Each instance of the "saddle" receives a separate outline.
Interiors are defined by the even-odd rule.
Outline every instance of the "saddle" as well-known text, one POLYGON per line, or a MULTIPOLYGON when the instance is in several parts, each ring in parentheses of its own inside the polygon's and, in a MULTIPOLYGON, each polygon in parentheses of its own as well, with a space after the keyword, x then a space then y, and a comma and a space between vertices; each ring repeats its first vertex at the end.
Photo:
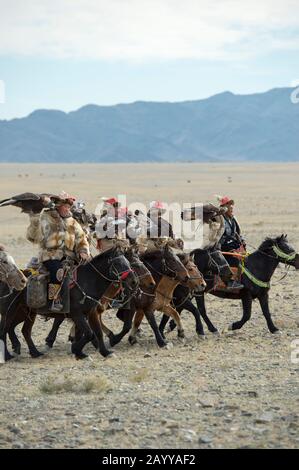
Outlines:
MULTIPOLYGON (((242 269, 240 269, 241 264, 244 260, 247 255, 243 248, 242 250, 238 250, 230 252, 222 252, 223 255, 230 256, 233 258, 237 258, 239 262, 239 266, 231 266, 230 264, 230 268, 232 272, 232 281, 236 281, 241 284, 242 269)), ((231 292, 231 290, 227 288, 226 284, 223 282, 219 275, 215 275, 214 280, 215 290, 218 290, 224 292, 231 292)), ((238 289, 233 292, 237 294, 239 293, 241 289, 238 289)))
POLYGON ((74 279, 69 276, 68 269, 64 270, 63 280, 61 284, 53 284, 49 283, 49 274, 43 267, 36 269, 26 269, 26 276, 28 277, 27 288, 27 306, 37 311, 37 313, 45 315, 55 313, 68 314, 70 311, 70 290, 74 285, 74 279), (58 295, 61 303, 62 307, 59 311, 53 311, 53 301, 58 295))
MULTIPOLYGON (((214 280, 214 282, 215 290, 219 290, 223 292, 231 292, 231 290, 227 288, 226 284, 223 282, 219 275, 215 275, 214 280)), ((230 267, 231 270, 233 275, 232 276, 232 280, 241 283, 241 274, 242 274, 241 270, 237 267, 230 267)), ((234 293, 238 293, 240 290, 241 289, 234 291, 234 293)))

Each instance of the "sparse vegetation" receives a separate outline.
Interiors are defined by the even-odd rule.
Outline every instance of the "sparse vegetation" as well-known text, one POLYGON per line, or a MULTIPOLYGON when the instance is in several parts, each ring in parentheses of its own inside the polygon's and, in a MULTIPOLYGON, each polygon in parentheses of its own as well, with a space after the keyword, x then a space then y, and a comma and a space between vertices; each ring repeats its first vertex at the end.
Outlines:
POLYGON ((40 384, 39 390, 43 393, 48 394, 73 393, 87 393, 105 393, 111 390, 111 385, 109 381, 104 377, 91 377, 80 381, 70 378, 65 377, 60 379, 55 377, 48 377, 44 382, 40 384))
POLYGON ((132 382, 139 383, 143 382, 149 378, 149 369, 145 368, 141 368, 141 369, 136 370, 136 372, 132 375, 130 379, 132 382))

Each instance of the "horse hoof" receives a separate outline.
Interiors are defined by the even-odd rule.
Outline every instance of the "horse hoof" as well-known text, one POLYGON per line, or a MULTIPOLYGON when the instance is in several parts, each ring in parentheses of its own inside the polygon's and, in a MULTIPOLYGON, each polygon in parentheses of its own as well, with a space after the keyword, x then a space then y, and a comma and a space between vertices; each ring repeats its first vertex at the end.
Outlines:
POLYGON ((113 351, 109 351, 109 352, 104 358, 104 360, 112 359, 116 357, 116 355, 113 351))
POLYGON ((44 356, 44 354, 38 351, 33 351, 35 352, 31 352, 30 354, 32 358, 36 358, 44 356))
POLYGON ((131 346, 132 346, 138 343, 137 339, 134 337, 129 337, 128 340, 131 346))
POLYGON ((231 325, 226 326, 221 330, 221 334, 228 334, 229 332, 233 331, 232 327, 232 323, 231 325))
POLYGON ((165 349, 169 350, 173 349, 173 343, 172 342, 168 342, 165 346, 165 349))
POLYGON ((45 350, 46 352, 51 350, 53 348, 53 344, 49 343, 46 343, 45 346, 45 350))
POLYGON ((13 351, 13 357, 17 358, 21 355, 21 351, 20 350, 18 351, 13 351))
POLYGON ((198 340, 203 341, 207 339, 205 335, 203 334, 198 334, 197 336, 198 340))
POLYGON ((275 330, 271 333, 274 335, 282 335, 282 331, 278 329, 275 330))
POLYGON ((217 330, 210 333, 214 334, 213 335, 218 337, 221 336, 220 332, 217 330))
POLYGON ((87 354, 81 353, 80 354, 76 354, 75 356, 76 360, 81 360, 85 359, 89 357, 87 354))
POLYGON ((14 357, 14 356, 8 353, 8 354, 5 355, 4 363, 9 361, 15 358, 14 357))

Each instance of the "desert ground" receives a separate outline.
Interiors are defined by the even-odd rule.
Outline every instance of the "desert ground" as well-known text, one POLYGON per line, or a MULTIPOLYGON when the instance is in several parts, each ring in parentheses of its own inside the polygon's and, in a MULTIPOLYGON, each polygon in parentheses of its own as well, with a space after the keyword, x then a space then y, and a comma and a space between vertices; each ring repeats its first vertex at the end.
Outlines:
MULTIPOLYGON (((287 276, 280 281, 286 269, 281 265, 274 276, 270 295, 274 322, 281 330, 281 335, 270 335, 258 304, 254 302, 252 319, 237 334, 227 332, 226 327, 241 316, 240 301, 222 300, 209 296, 206 304, 212 320, 223 334, 217 336, 207 333, 205 342, 197 340, 192 315, 184 311, 182 317, 186 333, 186 342, 180 342, 173 331, 168 337, 174 347, 159 351, 149 326, 144 322, 138 345, 131 347, 126 339, 115 348, 115 355, 105 361, 91 346, 85 347, 91 358, 78 362, 70 355, 67 340, 69 325, 66 321, 60 331, 54 348, 39 359, 30 359, 19 328, 18 334, 22 342, 22 355, 0 366, 0 448, 261 448, 296 448, 299 444, 299 426, 298 361, 294 360, 294 345, 299 349, 298 275, 292 268, 287 276)), ((299 250, 298 188, 299 164, 189 164, 20 165, 0 164, 0 199, 26 191, 55 193, 63 189, 86 201, 88 210, 93 211, 101 196, 127 194, 128 203, 137 201, 147 203, 153 199, 179 203, 215 201, 215 194, 229 194, 236 202, 235 211, 251 252, 265 237, 286 233, 294 247, 299 250)), ((25 238, 27 217, 16 208, 0 208, 0 240, 21 267, 37 251, 25 238)), ((45 351, 44 340, 52 322, 39 317, 34 327, 33 337, 40 350, 45 351)), ((120 328, 114 311, 110 310, 106 316, 108 324, 116 331, 120 328)))

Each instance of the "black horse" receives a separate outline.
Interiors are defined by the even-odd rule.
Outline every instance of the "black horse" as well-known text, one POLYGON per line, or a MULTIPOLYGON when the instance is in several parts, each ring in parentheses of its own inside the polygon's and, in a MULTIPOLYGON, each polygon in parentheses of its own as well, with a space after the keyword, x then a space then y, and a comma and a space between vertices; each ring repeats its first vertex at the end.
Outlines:
MULTIPOLYGON (((299 256, 289 242, 286 235, 282 235, 275 238, 266 238, 264 242, 251 254, 246 258, 242 272, 241 281, 244 287, 239 293, 231 293, 215 289, 213 278, 209 277, 205 278, 207 285, 207 290, 212 294, 221 298, 236 299, 241 299, 243 308, 243 314, 241 319, 233 323, 229 326, 229 330, 234 330, 241 329, 243 326, 251 317, 252 303, 254 299, 258 299, 269 330, 273 335, 279 331, 272 321, 269 305, 269 297, 270 281, 279 263, 282 263, 299 269, 299 256)), ((206 313, 204 296, 196 298, 198 308, 210 331, 217 332, 217 330, 208 317, 206 313)), ((195 262, 200 270, 202 266, 202 254, 201 250, 194 250, 193 253, 195 262)))
MULTIPOLYGON (((125 249, 124 253, 132 268, 138 276, 140 292, 138 296, 134 296, 129 302, 118 301, 124 305, 118 308, 118 312, 117 314, 119 318, 124 320, 124 323, 122 331, 116 335, 103 324, 103 322, 101 323, 104 333, 106 332, 110 342, 110 346, 114 346, 121 341, 122 337, 128 333, 131 327, 132 321, 135 311, 135 306, 137 298, 140 302, 141 295, 145 290, 149 291, 146 298, 148 304, 151 299, 153 301, 154 295, 151 294, 155 288, 155 283, 149 271, 142 262, 139 257, 138 251, 133 245, 127 249, 125 249)), ((45 341, 48 347, 52 348, 56 339, 58 331, 65 318, 62 318, 55 318, 51 329, 49 332, 45 341)), ((69 341, 73 342, 74 338, 71 333, 69 336, 69 341)), ((92 342, 97 349, 97 342, 95 337, 92 342)))
MULTIPOLYGON (((103 333, 99 322, 93 313, 103 294, 111 283, 115 283, 125 290, 127 297, 131 296, 138 290, 138 280, 129 263, 122 252, 117 247, 97 256, 87 263, 76 268, 77 278, 74 282, 74 286, 70 291, 70 313, 65 315, 68 318, 72 319, 76 326, 77 331, 81 333, 72 344, 72 351, 78 360, 86 357, 82 350, 87 343, 92 340, 95 334, 98 344, 100 353, 105 357, 113 353, 106 348, 103 338, 103 333), (89 317, 89 324, 86 318, 89 317)), ((25 322, 22 331, 29 348, 30 354, 34 357, 41 355, 32 342, 31 331, 37 312, 30 311, 26 303, 26 288, 19 294, 13 294, 0 302, 0 311, 2 315, 0 338, 5 342, 5 360, 11 359, 6 344, 6 334, 10 336, 15 351, 19 352, 20 344, 14 332, 15 327, 21 322, 25 322)), ((48 313, 47 318, 59 318, 60 314, 48 313)))
MULTIPOLYGON (((178 277, 182 280, 188 280, 187 272, 179 257, 175 254, 171 248, 167 244, 156 251, 151 251, 139 256, 135 249, 126 250, 125 255, 126 256, 139 279, 139 285, 141 290, 138 296, 133 296, 130 303, 119 308, 116 315, 123 323, 121 331, 116 334, 110 330, 102 323, 103 330, 109 338, 110 346, 114 346, 119 343, 122 339, 131 330, 134 314, 138 311, 142 310, 155 335, 156 340, 159 347, 165 347, 167 343, 160 333, 154 314, 155 310, 154 302, 156 297, 155 292, 156 285, 153 278, 155 274, 164 275, 174 279, 178 277), (147 262, 151 268, 145 267, 147 262), (153 276, 151 275, 152 270, 153 276)), ((64 319, 56 318, 51 330, 46 339, 46 344, 50 347, 52 347, 56 338, 59 327, 64 319)), ((92 344, 96 345, 95 339, 92 344)), ((71 342, 74 339, 70 337, 71 342)))
MULTIPOLYGON (((225 282, 229 280, 232 274, 228 264, 222 253, 216 246, 213 246, 205 249, 199 249, 193 250, 189 255, 194 257, 194 260, 196 265, 203 276, 206 283, 205 293, 214 288, 214 282, 215 276, 219 276, 225 282)), ((211 322, 208 317, 205 310, 204 295, 203 293, 195 293, 191 296, 188 288, 180 284, 175 288, 173 299, 173 305, 180 315, 183 310, 187 310, 194 316, 196 324, 196 331, 199 338, 204 339, 205 335, 203 325, 201 319, 201 315, 207 325, 210 332, 218 334, 218 331, 211 322), (195 297, 198 307, 198 309, 191 300, 195 297)), ((163 315, 159 327, 159 328, 164 338, 164 329, 169 320, 168 315, 163 315)), ((172 331, 176 326, 175 322, 172 319, 169 324, 169 330, 172 331)))

